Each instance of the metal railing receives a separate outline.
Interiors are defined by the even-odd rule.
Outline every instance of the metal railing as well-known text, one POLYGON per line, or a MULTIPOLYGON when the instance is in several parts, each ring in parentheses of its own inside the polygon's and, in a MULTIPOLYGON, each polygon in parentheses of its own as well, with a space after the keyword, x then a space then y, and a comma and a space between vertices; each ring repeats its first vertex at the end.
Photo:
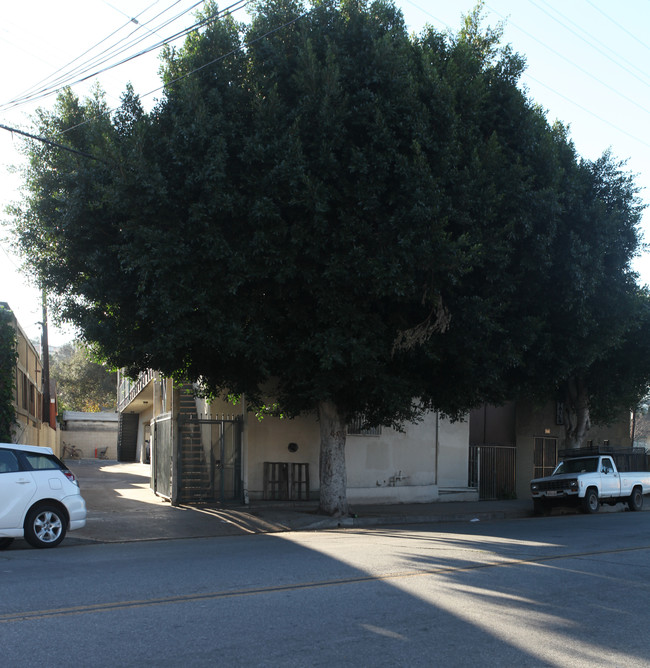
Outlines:
POLYGON ((154 378, 155 370, 149 369, 141 372, 135 381, 123 376, 118 389, 118 412, 122 412, 148 384, 154 378))

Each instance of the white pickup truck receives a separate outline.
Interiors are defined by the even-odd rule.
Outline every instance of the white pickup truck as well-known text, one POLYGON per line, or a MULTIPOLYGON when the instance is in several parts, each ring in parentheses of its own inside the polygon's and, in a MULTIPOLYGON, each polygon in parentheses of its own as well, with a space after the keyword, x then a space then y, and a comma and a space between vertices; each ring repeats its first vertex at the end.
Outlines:
POLYGON ((535 514, 548 514, 553 506, 580 505, 585 513, 596 513, 602 503, 613 505, 620 502, 627 503, 630 510, 637 511, 643 508, 643 495, 650 492, 650 472, 618 472, 613 457, 608 455, 571 457, 561 461, 550 476, 531 480, 530 486, 533 499, 533 509, 535 514))

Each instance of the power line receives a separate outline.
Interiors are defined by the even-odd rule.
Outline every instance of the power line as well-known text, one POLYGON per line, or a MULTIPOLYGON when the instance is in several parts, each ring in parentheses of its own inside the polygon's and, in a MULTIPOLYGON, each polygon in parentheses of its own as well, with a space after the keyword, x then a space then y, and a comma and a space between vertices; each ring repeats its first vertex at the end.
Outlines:
MULTIPOLYGON (((72 153, 107 164, 105 161, 91 154, 67 147, 64 145, 46 138, 28 133, 19 129, 0 124, 0 128, 53 146, 72 153)), ((180 76, 164 85, 147 93, 139 97, 145 97, 182 80, 244 49, 244 45, 242 45, 180 76)), ((302 14, 265 33, 248 43, 248 45, 254 44, 271 35, 295 23, 308 14, 308 10, 302 14)), ((92 121, 94 119, 89 119, 71 127, 60 133, 62 135, 74 129, 82 126, 92 121)))
MULTIPOLYGON (((587 76, 611 91, 620 97, 641 110, 650 115, 650 110, 614 88, 558 51, 554 49, 530 33, 514 23, 509 23, 526 35, 531 39, 535 41, 559 57, 567 62, 587 76)), ((490 7, 492 12, 503 19, 505 19, 502 14, 490 7)))
MULTIPOLYGON (((165 84, 137 97, 141 99, 149 96, 202 70, 244 49, 244 45, 233 49, 230 51, 170 81, 165 84)), ((308 10, 302 14, 267 32, 248 43, 248 45, 254 44, 263 39, 296 22, 308 14, 308 10)), ((88 119, 69 128, 60 133, 62 135, 72 130, 91 122, 93 119, 88 119)), ((113 112, 117 110, 116 109, 109 110, 113 112)))
MULTIPOLYGON (((97 67, 122 53, 148 37, 140 37, 117 50, 117 46, 131 35, 122 39, 96 56, 56 79, 42 89, 25 94, 0 106, 5 111, 27 103, 32 103, 56 93, 67 86, 73 86, 128 62, 183 37, 193 30, 198 29, 213 20, 221 14, 231 13, 245 7, 252 0, 237 0, 233 5, 193 24, 154 44, 142 50, 98 70, 90 71, 93 66, 97 67), (74 75, 79 76, 75 81, 71 80, 74 75)), ((166 20, 157 29, 168 26, 201 4, 204 0, 199 0, 178 14, 166 20)), ((144 24, 136 28, 131 34, 132 36, 141 26, 145 26, 169 10, 181 0, 178 0, 144 24)), ((99 42, 93 49, 114 35, 118 30, 99 42)), ((90 49, 80 56, 67 65, 72 64, 92 50, 90 49)), ((45 81, 52 78, 51 74, 45 81)))
MULTIPOLYGON (((245 47, 242 45, 198 67, 175 79, 170 81, 166 84, 155 89, 141 96, 142 97, 146 97, 165 88, 165 87, 178 82, 224 59, 229 56, 234 54, 241 50, 245 47)), ((295 23, 310 12, 307 11, 302 14, 267 32, 255 39, 250 41, 248 45, 254 44, 259 41, 277 32, 282 29, 295 23)))
POLYGON ((525 76, 568 102, 572 104, 584 112, 590 115, 621 133, 641 144, 649 148, 650 148, 650 143, 638 137, 615 125, 597 114, 590 109, 578 103, 527 73, 523 76, 525 76))
MULTIPOLYGON (((155 2, 142 12, 135 16, 131 16, 113 5, 106 0, 101 0, 104 4, 127 18, 129 22, 139 26, 140 24, 137 18, 139 16, 146 11, 155 4, 156 4, 161 0, 155 0, 155 2)), ((146 30, 152 34, 156 34, 158 37, 162 37, 157 32, 148 29, 146 30)))
MULTIPOLYGON (((109 62, 147 39, 149 35, 140 35, 132 38, 142 27, 152 33, 147 26, 172 8, 182 0, 177 0, 173 4, 144 23, 140 24, 127 35, 114 44, 78 66, 66 74, 67 79, 61 83, 61 78, 51 83, 50 88, 58 84, 57 91, 68 85, 79 83, 127 62, 131 59, 150 52, 169 42, 173 41, 195 27, 191 26, 168 38, 163 38, 149 47, 125 59, 94 73, 90 70, 94 67, 98 67, 109 62), (90 75, 70 84, 72 77, 79 76, 91 72, 90 75), (126 40, 131 40, 122 46, 118 46, 126 40)), ((156 30, 162 30, 175 22, 201 4, 204 0, 198 0, 194 4, 156 26, 156 30)))
POLYGON ((61 149, 71 153, 107 164, 106 161, 91 154, 71 148, 41 136, 34 135, 19 129, 0 124, 0 129, 4 129, 12 133, 16 133, 34 140, 42 142, 61 149))
POLYGON ((0 247, 2 250, 7 259, 10 263, 16 270, 20 270, 20 267, 13 260, 11 256, 5 247, 4 243, 5 241, 4 239, 0 239, 0 247))
MULTIPOLYGON (((638 107, 643 111, 650 114, 650 110, 639 104, 634 100, 621 93, 572 61, 568 58, 511 21, 507 22, 519 30, 528 37, 534 40, 566 61, 594 80, 612 91, 627 101, 638 107)), ((636 137, 607 121, 590 110, 584 107, 570 98, 563 95, 550 86, 539 81, 526 72, 525 76, 538 83, 579 108, 631 138, 645 145, 649 145, 646 142, 636 137)), ((411 5, 437 21, 449 29, 449 25, 436 17, 428 11, 411 0, 405 0, 411 5)), ((491 12, 498 16, 503 20, 508 20, 502 14, 493 8, 488 6, 491 12)), ((629 34, 629 32, 600 10, 598 10, 607 18, 629 34)), ((536 6, 533 0, 528 0, 536 6)), ((586 1, 591 5, 594 6, 589 0, 586 1)))
MULTIPOLYGON (((115 30, 107 36, 65 65, 61 66, 48 76, 31 86, 16 99, 0 106, 3 107, 7 107, 17 101, 26 100, 28 96, 40 91, 33 91, 36 87, 50 80, 56 75, 72 65, 80 59, 91 52, 112 37, 118 33, 124 28, 130 24, 130 21, 115 30)), ((155 2, 137 16, 139 16, 159 1, 160 0, 155 0, 155 2)))
MULTIPOLYGON (((119 28, 61 68, 38 83, 50 82, 40 89, 36 88, 39 84, 35 84, 23 95, 0 106, 6 110, 23 104, 41 99, 56 92, 71 82, 72 77, 82 72, 87 72, 89 67, 98 62, 101 57, 108 52, 114 52, 99 62, 104 63, 111 57, 123 52, 133 44, 128 44, 115 54, 115 50, 119 44, 139 30, 139 26, 128 35, 91 58, 70 69, 72 65, 118 33, 124 28, 130 25, 130 21, 119 28), (56 77, 59 72, 64 72, 60 76, 56 77)), ((177 0, 171 6, 156 16, 159 16, 181 0, 177 0)))
POLYGON ((452 30, 452 26, 443 21, 432 14, 427 10, 422 7, 411 0, 407 0, 408 3, 417 9, 435 20, 439 23, 445 25, 448 30, 452 30))
MULTIPOLYGON (((554 16, 548 11, 536 3, 535 0, 528 0, 528 2, 544 13, 564 28, 569 31, 593 49, 597 51, 611 62, 625 71, 646 86, 650 86, 648 82, 630 70, 604 51, 554 16)), ((582 28, 562 14, 559 10, 553 8, 554 11, 567 21, 575 26, 591 38, 595 42, 602 45, 622 60, 636 69, 647 77, 647 75, 619 55, 582 28)), ((545 0, 541 0, 545 5, 549 6, 545 0)))
POLYGON ((649 46, 628 30, 612 18, 597 6, 590 0, 586 0, 586 2, 607 19, 611 22, 646 49, 650 50, 650 46, 649 46))

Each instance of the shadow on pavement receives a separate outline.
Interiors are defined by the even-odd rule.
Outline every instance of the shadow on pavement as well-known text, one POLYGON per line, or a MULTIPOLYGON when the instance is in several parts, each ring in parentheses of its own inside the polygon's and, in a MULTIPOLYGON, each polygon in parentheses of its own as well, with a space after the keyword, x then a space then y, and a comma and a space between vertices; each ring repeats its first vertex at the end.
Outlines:
POLYGON ((155 495, 150 487, 150 466, 146 464, 96 460, 69 460, 65 463, 77 477, 88 508, 87 526, 69 534, 65 542, 119 542, 181 538, 239 535, 287 530, 288 527, 274 524, 237 509, 222 508, 217 505, 173 506, 167 501, 155 495))

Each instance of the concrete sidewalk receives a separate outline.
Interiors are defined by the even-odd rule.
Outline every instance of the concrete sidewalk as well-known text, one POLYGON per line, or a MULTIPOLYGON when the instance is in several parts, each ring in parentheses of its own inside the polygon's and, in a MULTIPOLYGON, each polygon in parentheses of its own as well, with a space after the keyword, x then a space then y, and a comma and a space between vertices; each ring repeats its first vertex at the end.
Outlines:
POLYGON ((248 506, 205 504, 175 507, 152 492, 149 485, 150 466, 146 465, 97 460, 67 460, 67 464, 77 477, 88 508, 86 528, 68 533, 64 544, 124 542, 134 541, 241 535, 245 534, 379 526, 383 525, 480 521, 531 516, 532 506, 530 500, 463 502, 443 502, 427 504, 357 505, 351 509, 353 516, 341 519, 326 517, 317 514, 317 503, 255 502, 248 506))

